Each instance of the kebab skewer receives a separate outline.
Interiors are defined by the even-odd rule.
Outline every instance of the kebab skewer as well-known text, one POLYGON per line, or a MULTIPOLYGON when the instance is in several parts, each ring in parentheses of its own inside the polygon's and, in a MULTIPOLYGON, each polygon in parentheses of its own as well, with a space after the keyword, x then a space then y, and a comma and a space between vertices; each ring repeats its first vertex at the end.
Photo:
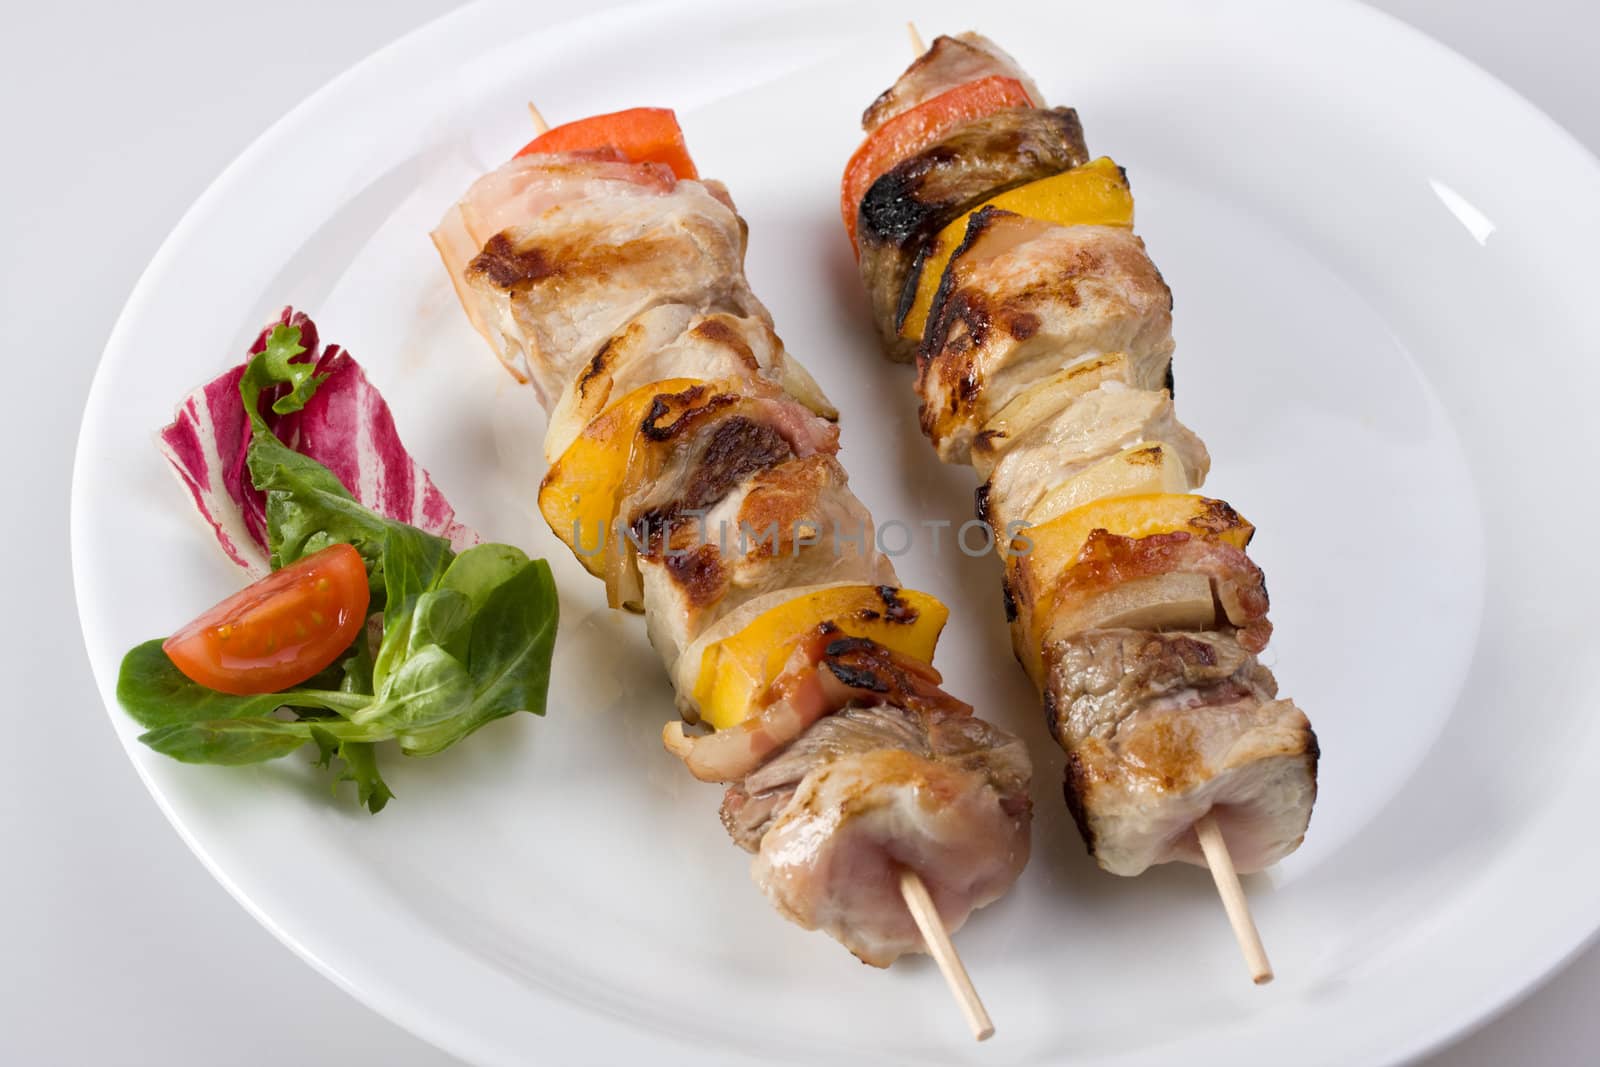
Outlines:
POLYGON ((899 588, 892 564, 874 547, 869 513, 851 492, 837 453, 836 412, 812 377, 788 355, 744 277, 745 225, 721 183, 700 180, 671 111, 641 108, 552 128, 470 188, 432 235, 465 310, 511 375, 532 388, 549 414, 540 509, 553 530, 604 583, 610 605, 644 613, 649 636, 673 680, 682 720, 666 725, 663 742, 698 779, 726 784, 721 820, 736 843, 754 854, 752 876, 782 915, 807 928, 825 930, 865 962, 884 967, 905 952, 934 951, 980 1040, 993 1030, 947 938, 974 910, 1000 897, 1028 858, 1030 764, 1022 744, 943 691, 930 659, 948 611, 932 596, 899 588))
POLYGON ((1256 658, 1271 634, 1265 580, 1244 551, 1255 529, 1225 502, 1196 495, 1211 462, 1202 441, 1178 421, 1173 405, 1171 293, 1133 229, 1133 201, 1124 171, 1109 159, 1090 159, 1076 111, 1046 107, 1037 87, 1008 54, 980 35, 939 36, 926 50, 911 26, 918 57, 862 117, 868 136, 845 168, 840 204, 885 353, 897 361, 915 361, 921 426, 942 461, 972 464, 982 479, 975 501, 1005 559, 1004 604, 1016 654, 1041 693, 1050 730, 1067 755, 1065 798, 1088 848, 1103 869, 1126 876, 1173 859, 1210 866, 1254 980, 1272 977, 1235 873, 1263 869, 1294 850, 1304 838, 1316 792, 1317 741, 1309 723, 1256 658))

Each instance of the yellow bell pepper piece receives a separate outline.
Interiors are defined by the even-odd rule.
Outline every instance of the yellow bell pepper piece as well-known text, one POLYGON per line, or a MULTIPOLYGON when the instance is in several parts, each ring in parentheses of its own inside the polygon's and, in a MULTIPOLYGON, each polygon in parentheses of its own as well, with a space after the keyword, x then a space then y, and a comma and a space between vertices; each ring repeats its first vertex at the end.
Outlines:
POLYGON ((870 639, 889 649, 929 664, 949 610, 932 595, 889 587, 862 585, 830 587, 806 594, 767 610, 738 632, 705 648, 692 694, 703 721, 721 730, 743 722, 793 652, 794 644, 825 622, 832 622, 844 636, 870 639))
POLYGON ((1064 573, 1076 563, 1091 533, 1098 529, 1121 537, 1140 538, 1183 531, 1199 536, 1212 537, 1242 549, 1254 534, 1254 527, 1224 502, 1197 495, 1173 493, 1149 493, 1091 501, 1041 525, 1025 529, 1012 546, 1014 552, 1026 552, 1007 559, 1007 589, 1017 616, 1013 619, 1013 645, 1019 658, 1036 684, 1043 684, 1040 637, 1054 615, 1054 591, 1064 573))
POLYGON ((1200 536, 1212 537, 1242 549, 1254 534, 1254 527, 1224 502, 1195 494, 1153 493, 1098 499, 1067 512, 1046 523, 1022 531, 1033 547, 1026 555, 1016 557, 1036 588, 1046 588, 1075 563, 1092 532, 1098 529, 1121 537, 1138 538, 1184 531, 1200 536))
POLYGON ((1135 205, 1124 173, 1111 159, 1103 157, 1077 167, 1000 193, 945 226, 930 243, 921 261, 914 301, 900 327, 901 336, 915 341, 921 338, 947 264, 964 237, 972 215, 986 206, 1062 225, 1105 225, 1132 228, 1135 205))
POLYGON ((668 379, 635 389, 598 414, 549 469, 540 487, 539 508, 556 535, 570 547, 589 573, 601 576, 604 554, 597 548, 617 535, 610 527, 619 506, 618 493, 625 479, 634 451, 634 437, 657 395, 678 393, 702 383, 695 379, 668 379), (575 534, 583 540, 581 552, 575 534))

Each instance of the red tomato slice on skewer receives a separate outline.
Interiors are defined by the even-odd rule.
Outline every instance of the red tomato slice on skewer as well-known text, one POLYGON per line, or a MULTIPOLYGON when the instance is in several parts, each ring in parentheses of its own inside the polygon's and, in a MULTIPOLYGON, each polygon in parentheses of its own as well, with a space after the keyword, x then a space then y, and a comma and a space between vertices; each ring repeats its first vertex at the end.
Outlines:
POLYGON ((582 119, 552 128, 530 142, 515 155, 580 151, 609 147, 615 148, 631 163, 653 162, 668 165, 679 179, 698 179, 698 173, 688 151, 679 123, 672 109, 641 107, 582 119))
POLYGON ((279 570, 214 606, 163 643, 163 650, 184 675, 206 688, 237 695, 269 693, 292 687, 318 674, 341 656, 364 626, 370 597, 366 567, 359 553, 350 545, 336 544, 279 570))
POLYGON ((841 183, 841 213, 853 247, 859 252, 857 237, 857 216, 862 199, 875 181, 899 162, 935 143, 958 124, 1010 107, 1032 107, 1034 103, 1020 80, 993 74, 964 84, 936 96, 890 119, 868 136, 848 162, 841 183))

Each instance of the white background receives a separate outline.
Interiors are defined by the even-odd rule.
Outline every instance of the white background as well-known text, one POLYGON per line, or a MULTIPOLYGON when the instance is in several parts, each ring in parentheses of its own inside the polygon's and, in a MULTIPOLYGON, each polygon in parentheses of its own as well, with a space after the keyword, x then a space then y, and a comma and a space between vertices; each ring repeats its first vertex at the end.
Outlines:
MULTIPOLYGON (((455 1062, 364 1009, 290 954, 243 912, 189 854, 145 793, 107 724, 88 673, 71 597, 67 535, 69 472, 82 403, 95 363, 126 294, 168 230, 223 166, 273 120, 335 74, 383 44, 454 6, 449 0, 395 0, 366 4, 303 0, 143 0, 139 3, 6 3, 0 86, 0 200, 5 212, 0 250, 0 390, 7 609, 0 610, 0 658, 10 679, 0 739, 0 1064, 378 1064, 411 1067, 455 1062)), ((1453 46, 1525 95, 1594 150, 1600 150, 1600 83, 1593 65, 1600 13, 1591 0, 1530 0, 1451 4, 1386 0, 1377 4, 1453 46)), ((1429 1064, 1584 1063, 1600 1045, 1600 948, 1587 952, 1534 996, 1429 1064)), ((160 359, 161 339, 152 338, 149 358, 160 359)))

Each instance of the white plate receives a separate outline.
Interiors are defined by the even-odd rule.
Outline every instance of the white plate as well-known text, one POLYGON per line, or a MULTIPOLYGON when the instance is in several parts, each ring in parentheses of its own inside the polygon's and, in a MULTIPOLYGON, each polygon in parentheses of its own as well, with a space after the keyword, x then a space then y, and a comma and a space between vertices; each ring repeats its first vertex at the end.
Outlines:
POLYGON ((915 429, 908 373, 879 360, 836 213, 836 177, 857 139, 856 115, 908 60, 900 11, 868 14, 866 4, 756 5, 726 1, 598 11, 562 26, 520 1, 465 9, 381 52, 317 94, 259 140, 198 202, 139 284, 104 355, 85 418, 74 487, 73 551, 84 632, 115 729, 171 822, 230 891, 286 943, 378 1011, 467 1059, 484 1063, 779 1060, 944 1063, 1392 1063, 1436 1044, 1499 1007, 1577 948, 1600 922, 1592 814, 1596 654, 1582 623, 1600 595, 1587 540, 1596 526, 1594 398, 1600 394, 1592 254, 1600 244, 1600 167, 1556 127, 1477 69, 1390 19, 1348 4, 919 4, 924 34, 981 25, 1034 72, 1050 99, 1078 106, 1093 148, 1127 165, 1139 196, 1140 228, 1177 295, 1179 406, 1213 448, 1214 489, 1252 517, 1275 598, 1274 666, 1323 738, 1322 796, 1305 848, 1250 889, 1280 981, 1249 987, 1204 871, 1175 867, 1120 881, 1091 867, 1059 801, 1060 764, 1002 634, 994 562, 923 551, 900 560, 905 582, 945 596, 955 610, 939 659, 953 690, 1032 741, 1037 765, 1035 858, 1014 892, 963 930, 959 944, 1000 1028, 991 1045, 971 1046, 931 965, 918 959, 881 974, 772 915, 716 821, 717 789, 691 782, 656 740, 670 697, 637 620, 612 613, 536 516, 540 420, 531 397, 505 380, 458 310, 425 233, 467 182, 527 138, 526 99, 556 121, 646 101, 678 107, 699 164, 729 184, 751 224, 750 273, 790 344, 844 407, 845 461, 879 519, 966 518, 971 472, 936 467, 915 429), (234 589, 236 580, 149 443, 182 392, 225 365, 285 301, 310 310, 327 338, 350 346, 391 399, 403 433, 470 524, 551 557, 564 595, 550 716, 508 719, 440 758, 387 766, 398 798, 378 819, 357 814, 299 760, 244 771, 180 766, 146 752, 111 699, 119 654, 234 589))

